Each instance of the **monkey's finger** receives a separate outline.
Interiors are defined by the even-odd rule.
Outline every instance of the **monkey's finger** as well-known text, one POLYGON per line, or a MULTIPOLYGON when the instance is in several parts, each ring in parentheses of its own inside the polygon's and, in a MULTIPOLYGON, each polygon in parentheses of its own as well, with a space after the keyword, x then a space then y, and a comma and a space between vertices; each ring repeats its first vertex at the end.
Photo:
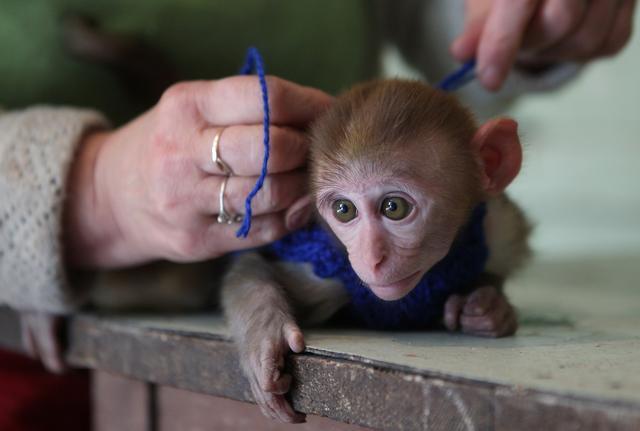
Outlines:
POLYGON ((462 314, 460 318, 460 322, 463 332, 468 333, 476 333, 485 331, 489 332, 494 331, 498 328, 505 318, 511 306, 505 301, 497 301, 492 309, 487 312, 487 314, 480 316, 469 316, 462 314))
MULTIPOLYGON (((234 76, 228 78, 212 81, 191 82, 177 85, 170 89, 171 97, 182 98, 185 105, 192 104, 198 111, 204 120, 211 125, 218 126, 227 126, 237 124, 261 124, 264 116, 260 85, 256 76, 234 76)), ((268 91, 271 124, 304 127, 332 104, 333 98, 322 91, 314 88, 302 86, 274 76, 267 76, 266 80, 268 91)))
POLYGON ((250 380, 250 384, 254 400, 259 407, 263 415, 269 418, 276 420, 277 416, 267 402, 266 397, 266 393, 260 389, 258 384, 255 380, 250 380))
POLYGON ((504 319, 501 323, 497 325, 495 329, 490 331, 478 331, 473 333, 474 335, 486 337, 491 338, 496 338, 508 336, 512 335, 516 332, 518 325, 517 319, 517 315, 514 311, 506 314, 504 319))
POLYGON ((267 394, 267 402, 269 406, 275 413, 279 420, 286 423, 300 423, 305 422, 305 414, 295 412, 290 404, 283 395, 279 395, 267 394))
POLYGON ((296 353, 300 353, 304 351, 305 347, 304 337, 302 332, 298 326, 294 322, 289 322, 284 324, 283 330, 285 338, 289 347, 292 351, 296 353))
POLYGON ((495 91, 501 87, 515 60, 523 39, 527 26, 539 5, 540 1, 524 1, 514 2, 510 0, 495 0, 489 16, 482 32, 477 50, 478 74, 479 80, 485 88, 495 91))
POLYGON ((504 331, 503 331, 497 335, 499 337, 512 335, 516 333, 518 326, 518 316, 514 309, 513 313, 509 314, 508 318, 507 323, 504 327, 504 331))
POLYGON ((282 361, 281 355, 278 355, 273 349, 269 348, 268 350, 262 352, 260 356, 258 368, 256 375, 260 388, 266 392, 279 392, 280 388, 277 384, 281 377, 280 364, 282 361))
POLYGON ((458 329, 459 318, 461 314, 462 309, 464 305, 464 298, 460 295, 450 295, 445 304, 444 315, 444 323, 446 328, 451 331, 454 331, 458 329))
MULTIPOLYGON (((220 213, 220 195, 223 181, 227 180, 222 198, 225 211, 232 214, 243 214, 245 210, 245 200, 255 185, 257 177, 232 176, 228 178, 215 175, 204 177, 193 190, 193 203, 202 214, 213 215, 220 213)), ((262 189, 257 193, 252 202, 252 210, 254 216, 283 211, 288 208, 298 199, 304 196, 307 191, 306 182, 306 174, 300 171, 268 175, 265 179, 262 189)))
POLYGON ((491 286, 484 286, 476 289, 468 296, 462 313, 467 316, 480 316, 486 314, 500 295, 495 287, 491 286))
POLYGON ((560 42, 572 33, 580 24, 584 18, 587 11, 587 3, 583 0, 546 0, 543 5, 539 7, 533 18, 527 28, 526 34, 523 41, 523 49, 530 51, 536 51, 550 47, 560 42))
MULTIPOLYGON (((212 156, 212 147, 214 139, 218 135, 217 157, 228 165, 233 174, 243 176, 256 176, 261 173, 264 154, 264 133, 262 125, 232 125, 223 130, 219 127, 210 127, 203 129, 198 138, 189 146, 192 152, 193 160, 201 170, 210 174, 224 175, 218 164, 214 163, 212 156)), ((267 169, 268 173, 278 173, 294 170, 303 166, 306 162, 309 145, 308 137, 301 131, 288 127, 270 126, 270 154, 267 169)))
POLYGON ((280 374, 278 378, 270 384, 268 389, 264 389, 265 391, 273 394, 277 394, 281 395, 285 394, 289 391, 291 384, 292 380, 292 376, 289 374, 280 374))

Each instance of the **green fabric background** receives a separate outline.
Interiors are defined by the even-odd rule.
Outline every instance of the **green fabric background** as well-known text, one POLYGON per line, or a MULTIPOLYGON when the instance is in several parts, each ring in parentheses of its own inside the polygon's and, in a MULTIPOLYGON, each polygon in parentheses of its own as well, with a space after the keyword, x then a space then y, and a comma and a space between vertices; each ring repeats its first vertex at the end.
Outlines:
POLYGON ((199 0, 3 0, 0 9, 0 93, 0 104, 10 109, 41 103, 93 107, 102 111, 117 124, 148 108, 135 101, 106 67, 77 60, 65 51, 62 41, 62 17, 68 12, 85 14, 96 19, 105 30, 142 37, 167 57, 178 69, 180 79, 213 79, 235 74, 242 62, 247 47, 253 44, 261 50, 269 73, 334 93, 359 80, 366 79, 375 73, 374 60, 375 41, 371 17, 373 13, 362 0, 241 0, 235 1, 199 0))

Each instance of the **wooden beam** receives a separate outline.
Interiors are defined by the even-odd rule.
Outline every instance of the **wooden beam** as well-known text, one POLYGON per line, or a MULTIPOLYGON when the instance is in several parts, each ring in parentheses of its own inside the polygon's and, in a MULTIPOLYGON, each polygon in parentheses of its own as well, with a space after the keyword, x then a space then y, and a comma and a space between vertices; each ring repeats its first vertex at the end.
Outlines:
MULTIPOLYGON (((389 430, 438 430, 461 429, 547 431, 567 429, 633 431, 640 429, 640 408, 636 405, 589 399, 439 375, 435 376, 420 370, 397 369, 391 365, 369 363, 365 361, 342 359, 312 353, 291 356, 289 366, 295 380, 291 395, 295 409, 306 413, 324 416, 342 422, 389 430)), ((241 372, 233 344, 220 336, 171 330, 150 329, 92 316, 77 316, 70 325, 70 348, 68 359, 74 365, 118 373, 132 378, 200 393, 251 402, 252 398, 248 385, 241 372)))

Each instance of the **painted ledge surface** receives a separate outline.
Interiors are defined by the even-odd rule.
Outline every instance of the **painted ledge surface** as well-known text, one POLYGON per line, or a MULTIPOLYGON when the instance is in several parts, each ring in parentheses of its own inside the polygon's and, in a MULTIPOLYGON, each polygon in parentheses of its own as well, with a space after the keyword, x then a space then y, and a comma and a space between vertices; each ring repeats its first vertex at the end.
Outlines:
MULTIPOLYGON (((568 396, 574 396, 612 403, 640 406, 640 262, 640 256, 625 255, 582 259, 574 261, 536 261, 508 286, 508 291, 519 310, 521 326, 517 336, 500 339, 487 339, 443 332, 417 332, 413 333, 342 330, 338 328, 309 330, 305 332, 308 352, 411 372, 533 389, 568 396)), ((181 333, 227 335, 227 331, 219 314, 182 316, 122 316, 107 319, 130 326, 181 333)))

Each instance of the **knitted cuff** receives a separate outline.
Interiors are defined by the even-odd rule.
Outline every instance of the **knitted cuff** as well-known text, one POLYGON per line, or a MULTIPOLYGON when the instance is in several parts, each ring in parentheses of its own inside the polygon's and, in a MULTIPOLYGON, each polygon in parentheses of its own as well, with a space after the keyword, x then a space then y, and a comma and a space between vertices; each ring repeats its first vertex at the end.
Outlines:
POLYGON ((0 115, 0 302, 19 309, 36 309, 53 313, 67 313, 83 302, 83 293, 69 285, 64 265, 64 256, 62 244, 62 218, 68 173, 77 147, 86 131, 93 128, 103 128, 107 126, 106 120, 97 112, 70 108, 36 107, 21 111, 9 111, 0 115))

